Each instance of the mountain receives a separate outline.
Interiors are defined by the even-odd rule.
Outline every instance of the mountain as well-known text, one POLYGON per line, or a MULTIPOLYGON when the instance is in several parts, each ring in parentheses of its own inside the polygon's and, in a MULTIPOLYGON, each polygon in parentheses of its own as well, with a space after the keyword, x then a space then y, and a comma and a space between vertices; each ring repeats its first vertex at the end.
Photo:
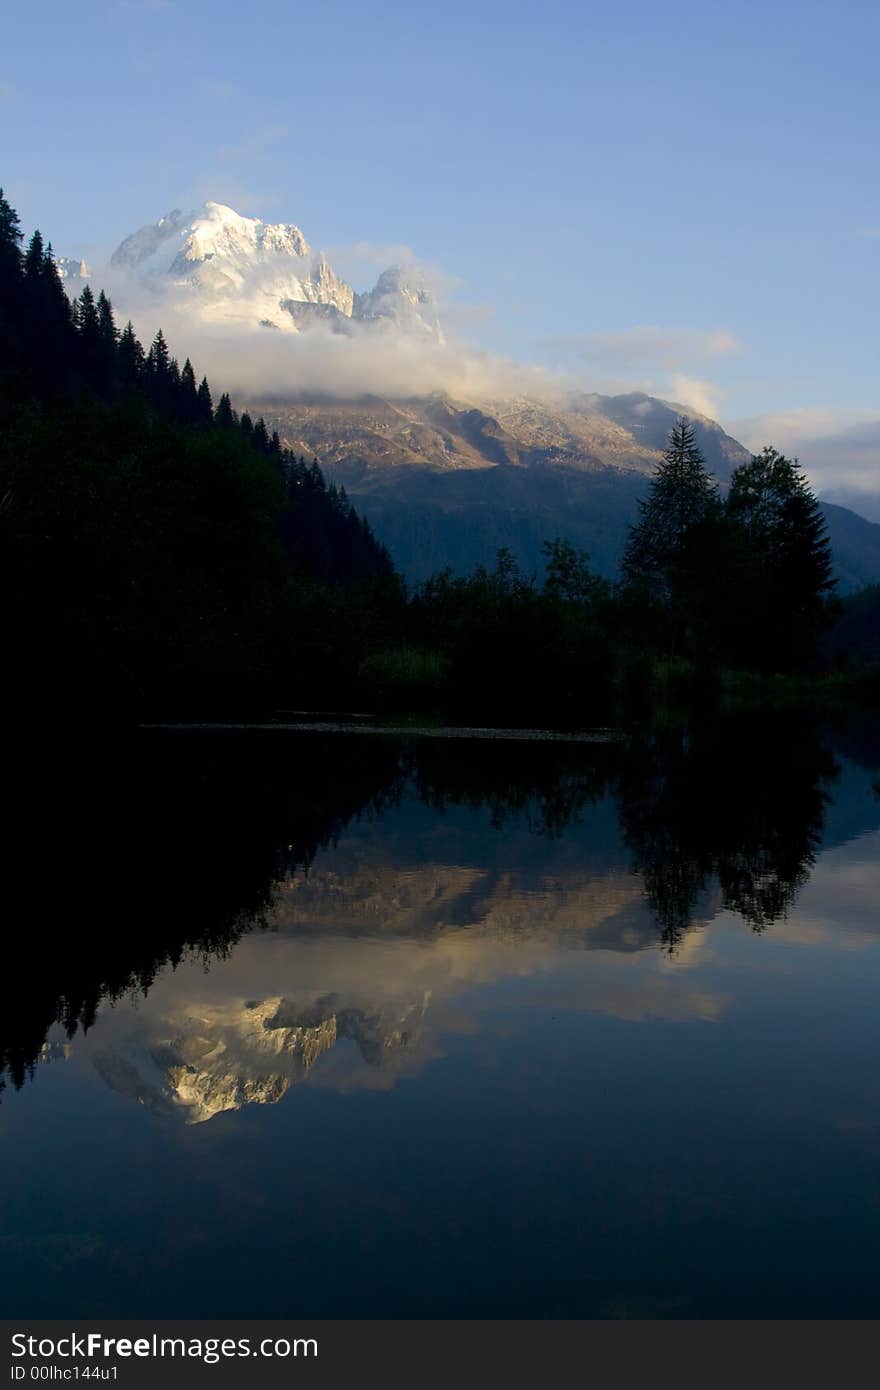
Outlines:
MULTIPOLYGON (((692 418, 707 464, 723 485, 749 452, 714 421, 681 404, 636 392, 613 396, 561 391, 541 398, 519 395, 462 399, 440 392, 409 396, 305 396, 273 400, 240 393, 237 406, 266 421, 296 453, 314 457, 352 495, 408 579, 419 580, 446 564, 461 572, 492 561, 499 546, 508 546, 528 571, 541 566, 543 542, 563 534, 590 553, 595 568, 609 576, 617 572, 626 534, 678 414, 692 418)), ((417 270, 392 267, 382 272, 372 290, 357 292, 340 277, 293 223, 265 223, 214 201, 186 213, 176 209, 123 239, 111 258, 112 272, 122 277, 117 294, 124 313, 126 287, 145 290, 187 322, 250 330, 258 326, 296 336, 320 327, 372 347, 391 340, 404 346, 403 362, 424 343, 450 354, 429 286, 417 270)), ((842 591, 880 580, 880 526, 830 502, 824 505, 842 591)), ((89 272, 83 263, 62 259, 58 264, 71 291, 77 293, 89 272)), ((352 381, 358 377, 342 351, 328 368, 332 390, 336 362, 352 381)))
POLYGON ((714 422, 685 407, 637 393, 612 397, 570 392, 551 402, 525 397, 465 402, 437 393, 403 400, 371 396, 350 400, 308 398, 284 402, 243 400, 240 404, 267 416, 296 452, 314 453, 349 486, 365 493, 395 476, 397 482, 412 468, 443 473, 500 466, 522 469, 558 469, 590 474, 605 469, 651 475, 661 458, 672 422, 684 411, 692 417, 709 467, 722 479, 750 455, 714 422))
POLYGON ((385 326, 434 337, 441 337, 430 291, 421 279, 394 266, 383 272, 372 290, 360 295, 332 270, 323 253, 314 252, 300 229, 291 223, 272 224, 241 215, 223 204, 209 201, 188 214, 176 209, 125 237, 111 257, 110 267, 202 322, 225 322, 297 333, 319 323, 347 333, 356 325, 385 326))
POLYGON ((368 1010, 329 994, 306 1006, 281 996, 181 1010, 170 1018, 160 1018, 123 1036, 114 1047, 100 1048, 91 1059, 101 1078, 116 1092, 138 1102, 155 1115, 180 1119, 189 1124, 202 1123, 225 1111, 239 1109, 248 1104, 274 1104, 306 1076, 320 1056, 344 1038, 355 1043, 368 1066, 391 1070, 405 1063, 417 1042, 428 1000, 393 1002, 368 1010))
POLYGON ((856 513, 860 517, 872 522, 880 523, 880 489, 873 493, 866 491, 862 488, 842 486, 830 488, 823 488, 820 495, 822 501, 856 513))
POLYGON ((820 499, 820 505, 826 521, 835 561, 835 569, 839 589, 843 594, 880 582, 880 525, 845 507, 820 499))
MULTIPOLYGON (((408 578, 416 583, 447 564, 458 573, 492 562, 499 547, 508 547, 528 571, 541 568, 543 542, 562 535, 589 552, 594 567, 609 578, 617 574, 627 532, 677 416, 686 412, 695 423, 698 440, 709 467, 723 484, 749 453, 713 421, 680 404, 637 393, 616 396, 572 395, 550 402, 520 397, 476 404, 440 395, 400 400, 366 396, 357 400, 242 401, 243 407, 262 415, 296 453, 318 456, 329 475, 342 483, 408 578)), ((880 527, 844 508, 823 503, 842 592, 880 580, 880 527)))
POLYGON ((84 260, 62 256, 52 256, 58 271, 59 276, 69 296, 77 296, 91 278, 92 272, 84 260))
POLYGON ((443 343, 443 333, 433 305, 433 299, 430 290, 422 277, 411 272, 405 272, 399 267, 391 267, 382 273, 372 291, 354 296, 353 315, 365 323, 378 324, 418 335, 427 335, 443 343))

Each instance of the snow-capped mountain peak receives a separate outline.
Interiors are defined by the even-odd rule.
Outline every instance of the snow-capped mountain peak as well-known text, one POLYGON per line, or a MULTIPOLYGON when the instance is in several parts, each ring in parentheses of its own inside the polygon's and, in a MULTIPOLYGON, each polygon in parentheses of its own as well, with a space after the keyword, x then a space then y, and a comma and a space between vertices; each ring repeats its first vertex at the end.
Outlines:
POLYGON ((111 258, 111 266, 134 268, 141 266, 152 257, 191 220, 194 214, 186 215, 176 208, 152 224, 144 226, 124 239, 116 249, 111 258))
POLYGON ((292 224, 266 224, 258 219, 240 215, 227 206, 209 200, 180 230, 184 240, 171 266, 171 271, 185 271, 189 266, 220 257, 227 260, 262 260, 276 256, 302 258, 311 257, 311 248, 299 228, 292 224))
POLYGON ((372 291, 355 296, 355 314, 366 322, 380 322, 408 332, 426 333, 442 339, 442 331, 437 317, 432 294, 422 277, 414 269, 406 270, 394 265, 381 273, 372 291))
POLYGON ((53 259, 59 276, 67 291, 68 295, 77 295, 89 281, 92 273, 86 262, 82 259, 63 256, 53 255, 53 259))
POLYGON ((334 271, 322 253, 313 251, 299 227, 291 223, 267 223, 210 200, 188 214, 176 209, 126 237, 112 254, 111 267, 132 275, 140 286, 172 300, 175 308, 184 308, 188 316, 205 321, 232 321, 296 332, 321 324, 336 331, 351 333, 355 323, 441 336, 429 291, 416 274, 393 268, 382 273, 374 289, 359 295, 334 271))

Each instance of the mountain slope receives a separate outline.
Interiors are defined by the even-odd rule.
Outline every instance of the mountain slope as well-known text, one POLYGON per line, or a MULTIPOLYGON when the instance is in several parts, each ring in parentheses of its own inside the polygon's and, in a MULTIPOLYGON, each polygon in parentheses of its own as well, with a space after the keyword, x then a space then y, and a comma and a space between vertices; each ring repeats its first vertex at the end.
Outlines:
POLYGON ((310 398, 290 401, 242 401, 243 407, 264 415, 296 453, 316 454, 351 489, 367 491, 374 484, 386 485, 389 472, 415 467, 444 473, 498 466, 563 469, 587 473, 609 468, 644 475, 654 473, 673 422, 684 411, 695 421, 699 442, 711 470, 724 480, 735 466, 749 457, 747 451, 712 421, 679 404, 660 401, 640 393, 613 397, 572 393, 553 402, 524 397, 479 402, 455 400, 441 393, 401 400, 371 396, 348 400, 310 398))
POLYGON ((840 590, 850 592, 880 581, 880 524, 868 520, 847 508, 819 499, 828 528, 835 560, 835 568, 840 590))
MULTIPOLYGON (((355 496, 409 578, 421 578, 439 565, 468 570, 507 544, 529 570, 540 564, 542 541, 563 534, 589 550, 600 571, 613 575, 647 475, 655 471, 675 418, 685 412, 693 420, 708 467, 723 484, 749 453, 715 422, 681 405, 638 392, 609 396, 560 391, 553 399, 512 395, 458 400, 440 392, 403 399, 373 395, 356 398, 240 399, 237 404, 267 421, 295 453, 316 457, 355 496)), ((381 345, 402 346, 406 368, 426 342, 434 354, 445 342, 429 286, 416 270, 392 267, 382 272, 372 290, 357 292, 338 276, 293 223, 269 224, 214 201, 187 213, 177 209, 123 239, 110 262, 122 281, 172 307, 183 324, 222 326, 223 337, 260 326, 293 335, 317 330, 358 340, 362 364, 381 345)), ((826 505, 840 585, 847 590, 880 579, 880 531, 843 507, 826 505)), ((337 384, 336 362, 355 381, 365 380, 364 371, 351 370, 347 344, 334 338, 328 374, 337 384)), ((69 289, 76 291, 90 273, 83 263, 61 259, 58 267, 69 289)))
MULTIPOLYGON (((750 454, 715 422, 680 405, 635 392, 620 396, 572 395, 553 403, 520 397, 477 405, 438 394, 404 400, 367 397, 349 401, 311 399, 288 402, 242 402, 253 413, 262 414, 295 454, 317 455, 328 472, 345 486, 409 580, 419 581, 447 565, 457 572, 467 572, 479 563, 491 564, 499 547, 508 546, 526 570, 541 569, 543 541, 562 535, 589 552, 595 569, 611 578, 617 573, 627 534, 677 415, 687 413, 695 422, 698 440, 710 469, 722 483, 750 454)), ((880 528, 842 507, 822 503, 832 542, 840 591, 846 592, 880 580, 880 528)))

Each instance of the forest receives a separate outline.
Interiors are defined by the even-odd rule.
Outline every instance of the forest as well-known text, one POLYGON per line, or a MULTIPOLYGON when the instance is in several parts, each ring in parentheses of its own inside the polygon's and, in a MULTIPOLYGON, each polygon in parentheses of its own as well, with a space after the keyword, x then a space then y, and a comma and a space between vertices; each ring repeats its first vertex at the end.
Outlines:
POLYGON ((295 457, 259 419, 235 411, 226 393, 217 399, 188 359, 179 365, 161 331, 145 350, 130 323, 120 328, 108 297, 87 287, 72 303, 39 231, 25 245, 17 214, 0 192, 0 551, 6 643, 6 702, 20 718, 71 713, 101 721, 260 719, 305 709, 470 721, 579 724, 617 721, 733 696, 745 699, 805 689, 876 702, 880 685, 880 592, 869 589, 842 602, 835 598, 828 539, 818 503, 797 463, 769 447, 736 470, 724 494, 707 470, 688 419, 679 419, 632 529, 620 578, 614 585, 592 573, 588 557, 562 537, 547 544, 543 574, 524 574, 507 551, 465 578, 446 570, 409 591, 366 522, 315 462, 295 457))

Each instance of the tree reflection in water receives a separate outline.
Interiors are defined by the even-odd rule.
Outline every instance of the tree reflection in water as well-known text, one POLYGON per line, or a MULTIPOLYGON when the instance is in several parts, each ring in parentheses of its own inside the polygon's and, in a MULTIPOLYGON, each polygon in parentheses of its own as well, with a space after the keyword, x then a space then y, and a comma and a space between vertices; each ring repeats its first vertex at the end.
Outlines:
MULTIPOLYGON (((808 877, 822 838, 825 813, 838 764, 814 721, 752 717, 648 735, 617 744, 396 739, 378 736, 149 732, 82 755, 21 749, 7 779, 6 934, 0 1001, 0 1069, 19 1087, 39 1057, 51 1025, 60 1022, 70 1035, 93 1024, 99 1004, 135 990, 148 991, 158 971, 194 954, 208 962, 226 955, 245 932, 271 926, 278 885, 302 873, 357 820, 379 818, 406 795, 442 817, 450 808, 489 814, 486 854, 514 820, 538 841, 570 836, 590 806, 610 794, 616 801, 622 845, 642 883, 662 944, 673 953, 690 927, 720 906, 736 911, 758 932, 785 916, 808 877)), ((848 756, 865 745, 857 733, 849 735, 848 756)))
POLYGON ((837 763, 813 721, 788 715, 783 718, 749 717, 706 725, 686 732, 669 732, 633 744, 627 751, 618 786, 622 830, 658 922, 662 941, 673 950, 694 920, 699 899, 715 879, 721 892, 721 906, 736 911, 758 932, 784 916, 808 876, 821 841, 829 789, 837 774, 837 763))

